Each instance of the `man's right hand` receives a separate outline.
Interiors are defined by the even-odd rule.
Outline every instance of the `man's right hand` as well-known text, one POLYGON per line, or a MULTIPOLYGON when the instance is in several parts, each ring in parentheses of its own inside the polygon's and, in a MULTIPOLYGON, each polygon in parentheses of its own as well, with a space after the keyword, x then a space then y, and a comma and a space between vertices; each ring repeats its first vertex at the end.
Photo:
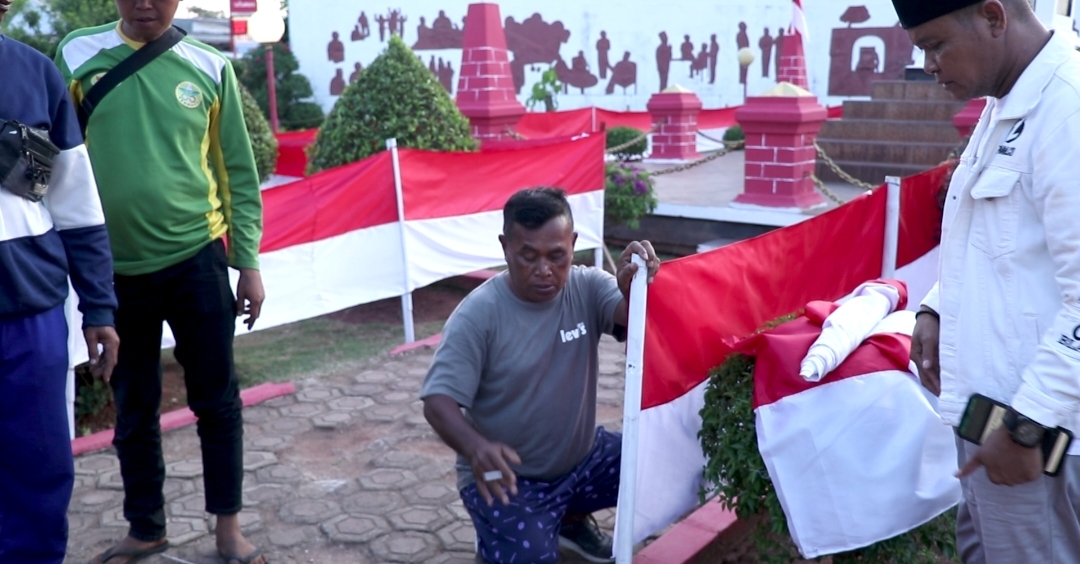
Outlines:
POLYGON ((923 311, 927 311, 927 314, 919 315, 912 334, 912 339, 910 357, 917 367, 922 385, 936 396, 940 395, 939 341, 940 337, 940 323, 936 312, 924 306, 923 311))
POLYGON ((492 506, 495 498, 499 499, 504 505, 509 505, 509 497, 517 495, 516 476, 510 465, 521 465, 521 460, 518 454, 511 448, 504 444, 483 440, 468 456, 478 492, 488 506, 492 506), (498 472, 502 475, 498 480, 485 480, 485 473, 498 472))

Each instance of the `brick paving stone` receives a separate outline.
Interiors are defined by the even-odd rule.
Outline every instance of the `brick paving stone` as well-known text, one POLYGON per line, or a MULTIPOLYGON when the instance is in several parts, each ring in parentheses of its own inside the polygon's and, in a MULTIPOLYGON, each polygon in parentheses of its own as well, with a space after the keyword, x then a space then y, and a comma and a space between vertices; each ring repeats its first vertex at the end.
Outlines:
POLYGON ((404 418, 407 414, 397 405, 375 405, 363 410, 361 413, 364 419, 373 423, 390 423, 404 418))
POLYGON ((354 377, 355 382, 359 384, 389 384, 399 377, 391 372, 384 370, 380 370, 378 371, 366 371, 354 377))
POLYGON ((463 552, 445 553, 437 556, 431 560, 429 564, 475 564, 476 561, 473 552, 473 548, 471 545, 467 552, 463 552))
POLYGON ((401 450, 384 453, 371 461, 371 465, 377 468, 393 468, 408 469, 415 468, 423 464, 432 462, 431 458, 418 453, 401 450))
POLYGON ((102 527, 114 527, 127 529, 129 525, 128 521, 124 518, 122 507, 115 507, 101 513, 100 520, 102 527))
POLYGON ((274 452, 287 446, 290 442, 288 438, 284 436, 255 436, 245 440, 245 450, 257 450, 261 451, 274 452))
POLYGON ((386 392, 374 398, 374 400, 382 404, 400 404, 409 402, 415 398, 415 394, 410 393, 406 391, 397 391, 395 390, 386 392))
POLYGON ((448 551, 473 551, 475 544, 475 532, 470 523, 464 522, 458 520, 438 530, 436 534, 441 542, 444 549, 448 551))
POLYGON ((409 531, 407 532, 394 532, 377 538, 370 543, 369 547, 375 557, 382 562, 420 563, 426 562, 435 555, 440 545, 437 537, 430 533, 409 531))
POLYGON ((374 515, 363 514, 359 515, 342 515, 334 518, 320 525, 320 529, 333 541, 348 543, 366 543, 378 536, 385 533, 390 527, 386 520, 380 516, 374 515))
POLYGON ((392 489, 399 490, 403 488, 408 487, 418 482, 418 478, 411 471, 399 469, 378 469, 362 474, 359 478, 362 488, 375 490, 382 489, 392 489))
POLYGON ((171 463, 166 465, 166 475, 177 478, 194 478, 202 476, 203 470, 201 459, 188 459, 171 463))
POLYGON ((347 386, 342 389, 342 393, 346 396, 354 396, 371 397, 386 391, 386 387, 382 385, 374 383, 360 383, 349 386, 347 386))
POLYGON ((70 514, 68 517, 69 534, 73 534, 88 530, 99 526, 101 522, 101 517, 96 514, 70 514))
POLYGON ((299 391, 296 395, 296 400, 301 403, 306 402, 324 403, 328 400, 338 396, 341 393, 332 388, 318 387, 309 387, 299 391))
POLYGON ((287 436, 300 434, 312 428, 312 424, 309 419, 296 417, 298 418, 279 418, 268 422, 263 425, 260 432, 273 435, 283 435, 287 436))
POLYGON ((255 471, 261 468, 275 464, 278 462, 276 455, 270 452, 266 452, 250 450, 244 452, 243 461, 243 467, 245 471, 255 471))
POLYGON ((294 484, 299 483, 302 479, 302 474, 293 467, 280 464, 276 464, 261 469, 256 472, 257 479, 261 482, 287 484, 294 484))
POLYGON ((306 418, 325 412, 327 407, 322 403, 297 403, 295 404, 283 407, 278 410, 281 415, 285 417, 306 418))
POLYGON ((243 421, 246 423, 263 423, 279 416, 278 415, 275 409, 259 406, 255 406, 250 408, 246 408, 243 412, 243 421))
POLYGON ((409 506, 393 511, 386 516, 395 529, 403 531, 409 530, 420 531, 434 531, 452 522, 454 518, 450 512, 442 508, 433 506, 409 506))
POLYGON ((115 506, 121 503, 123 499, 122 493, 109 490, 90 490, 74 496, 69 506, 69 510, 78 513, 100 513, 107 508, 115 506))
POLYGON ((267 536, 270 543, 278 547, 286 548, 298 545, 303 543, 314 536, 310 528, 302 527, 288 528, 271 531, 267 536))
POLYGON ((98 475, 105 472, 119 469, 119 462, 115 454, 109 453, 104 454, 97 454, 76 458, 75 463, 75 473, 85 475, 98 475))
POLYGON ((351 413, 340 411, 319 414, 311 419, 315 429, 330 430, 341 428, 347 426, 351 421, 353 417, 351 413))
MULTIPOLYGON (((248 535, 259 532, 263 529, 263 523, 261 515, 257 510, 251 509, 242 509, 238 514, 239 523, 243 534, 248 535)), ((215 530, 217 517, 213 515, 209 515, 207 519, 210 532, 215 530)), ((212 552, 216 555, 216 549, 212 552)))
POLYGON ((195 493, 190 495, 180 498, 168 505, 170 514, 176 516, 182 517, 205 518, 205 496, 201 493, 195 493))
POLYGON ((422 483, 416 487, 404 489, 401 494, 409 505, 420 506, 418 505, 445 506, 457 499, 459 495, 456 489, 445 483, 422 483))
POLYGON ((171 545, 178 546, 193 541, 202 537, 209 532, 205 517, 196 518, 178 517, 169 519, 167 523, 167 532, 169 541, 171 545))
POLYGON ((102 489, 108 489, 122 491, 123 489, 123 482, 119 469, 108 471, 99 475, 96 484, 97 488, 102 489))
POLYGON ((296 398, 292 395, 287 395, 281 396, 269 400, 261 404, 262 406, 276 408, 287 406, 296 403, 296 398))
POLYGON ((327 407, 332 410, 353 412, 362 410, 374 404, 373 398, 358 396, 346 396, 331 400, 326 403, 327 407))
POLYGON ((351 515, 378 514, 388 513, 404 505, 404 501, 401 494, 396 491, 385 490, 381 491, 362 490, 356 493, 343 498, 341 504, 343 509, 351 515))
POLYGON ((279 518, 286 523, 314 525, 341 514, 341 509, 337 502, 325 499, 298 499, 286 503, 278 512, 279 518))
POLYGON ((243 489, 242 501, 245 506, 273 505, 293 496, 293 489, 284 484, 272 483, 260 483, 260 484, 243 489))
POLYGON ((340 501, 343 498, 359 491, 360 487, 356 480, 331 479, 329 480, 318 480, 314 482, 301 484, 297 491, 298 497, 305 499, 319 499, 328 497, 336 501, 340 501))

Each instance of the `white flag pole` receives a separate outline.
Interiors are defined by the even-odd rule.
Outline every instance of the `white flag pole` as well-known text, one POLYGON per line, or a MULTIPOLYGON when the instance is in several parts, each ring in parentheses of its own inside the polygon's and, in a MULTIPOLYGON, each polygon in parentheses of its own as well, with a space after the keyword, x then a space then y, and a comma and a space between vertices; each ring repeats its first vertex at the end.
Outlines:
POLYGON ((882 278, 894 278, 896 273, 897 265, 899 231, 901 178, 894 176, 888 176, 885 181, 887 186, 884 243, 884 249, 882 263, 882 278))
POLYGON ((616 564, 633 564, 633 531, 636 499, 639 420, 641 409, 644 342, 645 330, 645 315, 647 303, 647 282, 648 270, 644 260, 634 254, 631 259, 638 269, 632 281, 629 302, 624 405, 620 481, 614 541, 616 564))
POLYGON ((399 157, 397 148, 396 137, 386 140, 386 147, 391 152, 395 186, 399 228, 403 261, 404 291, 401 297, 405 339, 405 343, 413 343, 415 339, 411 285, 409 270, 409 259, 407 249, 405 219, 402 184, 399 157))

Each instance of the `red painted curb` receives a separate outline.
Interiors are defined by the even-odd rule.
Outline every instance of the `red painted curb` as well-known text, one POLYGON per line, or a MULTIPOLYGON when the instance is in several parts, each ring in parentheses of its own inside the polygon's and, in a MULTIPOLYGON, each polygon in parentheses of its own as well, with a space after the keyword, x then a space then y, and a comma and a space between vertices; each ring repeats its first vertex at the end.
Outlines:
POLYGON ((394 348, 388 354, 391 356, 397 356, 417 349, 432 347, 436 347, 441 341, 441 332, 425 339, 404 344, 394 348))
POLYGON ((647 546, 634 556, 633 564, 686 564, 693 561, 722 534, 738 521, 734 512, 727 510, 717 501, 713 500, 706 503, 655 541, 647 546))
MULTIPOLYGON (((242 402, 245 407, 263 402, 278 397, 295 393, 295 384, 290 383, 266 383, 242 390, 240 394, 242 402)), ((108 429, 86 436, 77 438, 71 441, 72 453, 76 456, 104 449, 111 446, 115 431, 108 429)), ((162 431, 168 431, 195 423, 197 418, 190 409, 186 407, 160 415, 160 425, 162 431)))

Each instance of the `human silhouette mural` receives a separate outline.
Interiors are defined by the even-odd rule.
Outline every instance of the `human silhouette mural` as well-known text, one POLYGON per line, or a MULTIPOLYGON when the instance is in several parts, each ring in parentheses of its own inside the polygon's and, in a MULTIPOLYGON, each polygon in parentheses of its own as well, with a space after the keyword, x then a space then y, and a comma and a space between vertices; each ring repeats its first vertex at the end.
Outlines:
POLYGON ((370 36, 370 29, 368 20, 365 12, 361 11, 360 15, 351 35, 351 40, 355 42, 363 40, 370 36))
POLYGON ((761 51, 761 57, 762 77, 769 77, 769 70, 772 65, 772 51, 774 44, 774 40, 769 31, 769 27, 766 27, 758 44, 761 51))
POLYGON ((710 38, 709 52, 708 55, 709 79, 709 84, 715 84, 716 74, 716 68, 720 50, 720 46, 716 34, 712 34, 710 38))
POLYGON ((783 46, 785 39, 785 30, 782 26, 778 28, 778 33, 773 43, 774 65, 776 79, 779 80, 783 46))
POLYGON ((673 57, 672 45, 668 43, 668 35, 663 31, 659 33, 660 43, 656 50, 656 59, 660 82, 660 91, 666 90, 669 76, 670 64, 673 57))
POLYGON ((525 66, 547 64, 554 66, 562 61, 559 51, 562 45, 570 39, 570 31, 566 29, 561 21, 545 22, 539 13, 535 13, 520 23, 512 17, 505 17, 504 28, 508 49, 513 55, 510 65, 516 90, 519 94, 525 82, 525 66))
POLYGON ((327 50, 328 60, 337 63, 343 62, 345 58, 345 51, 344 44, 340 41, 338 32, 332 32, 332 38, 328 45, 327 50))
POLYGON ((380 42, 386 42, 386 35, 387 27, 389 20, 381 14, 375 17, 375 21, 379 24, 379 32, 380 42))
MULTIPOLYGON (((750 44, 749 38, 747 32, 747 24, 744 22, 738 22, 739 31, 736 37, 737 49, 749 48, 750 44)), ((739 84, 747 85, 747 75, 748 67, 739 63, 739 84)))
POLYGON ((449 94, 453 92, 453 84, 454 70, 450 61, 445 61, 441 58, 440 58, 437 65, 435 74, 439 82, 449 94))
POLYGON ((865 6, 851 6, 839 18, 847 27, 832 29, 830 52, 829 95, 842 96, 867 96, 871 94, 873 82, 885 80, 902 80, 907 66, 914 62, 912 55, 913 47, 907 32, 898 25, 891 27, 853 27, 869 20, 871 15, 865 6))
POLYGON ((577 55, 573 59, 569 68, 562 58, 559 58, 554 67, 559 80, 564 84, 564 92, 568 92, 570 87, 578 88, 583 95, 584 89, 594 86, 598 83, 598 78, 589 71, 588 64, 583 51, 579 51, 577 55))
POLYGON ((351 74, 349 78, 349 82, 350 84, 356 81, 359 77, 363 68, 362 64, 359 62, 354 63, 354 70, 351 74))
POLYGON ((684 35, 684 40, 680 47, 681 60, 688 61, 692 61, 695 59, 694 52, 694 45, 690 38, 690 35, 684 35))
POLYGON ((692 61, 690 71, 690 77, 692 78, 696 76, 703 78, 709 62, 709 52, 708 44, 702 42, 701 48, 698 54, 692 61))
POLYGON ((417 41, 412 45, 413 50, 459 49, 462 47, 463 31, 447 17, 444 10, 440 10, 432 23, 431 27, 426 26, 425 17, 420 17, 420 22, 417 28, 417 41))
POLYGON ((330 94, 333 96, 338 96, 342 94, 346 86, 343 74, 343 71, 340 67, 335 70, 335 75, 332 79, 330 85, 330 94))
POLYGON ((630 60, 631 53, 626 50, 621 60, 616 63, 612 69, 612 73, 611 78, 606 88, 606 94, 610 95, 615 92, 615 87, 622 87, 624 96, 628 87, 634 86, 636 91, 637 67, 635 63, 630 60))
POLYGON ((607 79, 607 73, 610 67, 609 56, 610 46, 610 41, 607 37, 606 31, 600 31, 600 38, 596 43, 598 67, 598 71, 600 79, 607 79))

